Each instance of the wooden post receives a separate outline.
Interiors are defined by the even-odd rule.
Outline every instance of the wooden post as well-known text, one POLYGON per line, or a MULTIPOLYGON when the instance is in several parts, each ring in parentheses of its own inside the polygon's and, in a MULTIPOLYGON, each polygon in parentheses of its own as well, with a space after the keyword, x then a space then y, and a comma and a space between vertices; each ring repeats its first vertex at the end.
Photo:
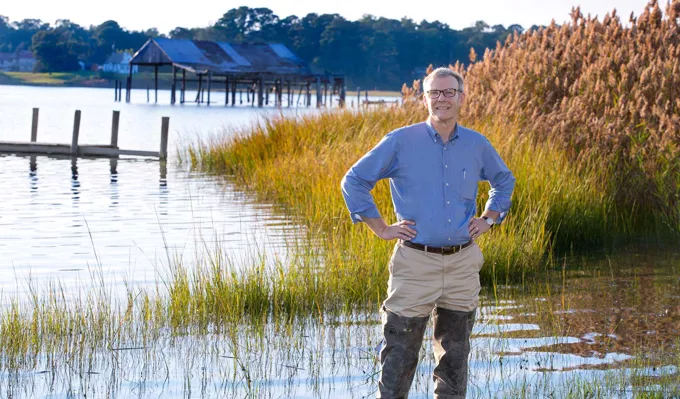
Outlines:
POLYGON ((310 82, 307 82, 306 87, 306 105, 308 108, 311 104, 311 97, 310 82))
POLYGON ((158 99, 158 65, 155 65, 154 68, 154 77, 155 99, 155 103, 157 103, 158 99))
POLYGON ((150 91, 148 86, 148 84, 146 88, 147 98, 147 103, 151 102, 150 101, 150 91))
POLYGON ((345 83, 344 76, 340 82, 340 97, 339 104, 340 108, 345 108, 346 104, 346 92, 345 83))
POLYGON ((212 73, 210 70, 208 73, 207 92, 207 103, 208 107, 210 105, 211 93, 211 89, 212 73))
POLYGON ((37 142, 38 125, 39 113, 39 108, 33 108, 32 115, 32 119, 31 138, 31 142, 37 142))
POLYGON ((131 102, 131 98, 132 78, 132 66, 130 63, 129 68, 129 74, 127 80, 127 87, 126 102, 131 102))
POLYGON ((263 107, 264 97, 264 78, 260 77, 258 85, 258 107, 263 107))
POLYGON ((176 102, 176 82, 177 78, 176 73, 177 71, 175 66, 173 65, 172 69, 173 71, 173 78, 171 90, 171 103, 173 106, 176 102))
POLYGON ((321 85, 321 79, 322 78, 318 77, 316 79, 316 96, 317 98, 316 107, 319 108, 321 107, 322 98, 321 85))
POLYGON ((118 100, 117 95, 118 97, 118 80, 115 80, 114 83, 114 102, 117 102, 118 100))
POLYGON ((360 108, 360 106, 361 100, 360 102, 361 92, 360 87, 357 87, 357 108, 360 108))
POLYGON ((287 106, 290 107, 292 102, 291 99, 291 83, 289 79, 287 82, 287 98, 288 96, 287 102, 287 106))
POLYGON ((323 102, 324 107, 326 107, 328 103, 328 84, 324 82, 323 102))
POLYGON ((184 69, 182 69, 182 77, 181 92, 180 96, 181 96, 180 100, 181 104, 184 104, 185 100, 185 96, 186 80, 186 70, 184 69))
POLYGON ((231 89, 232 99, 231 103, 232 107, 235 106, 236 102, 236 96, 237 84, 235 76, 232 80, 231 85, 231 89))
POLYGON ((199 77, 198 88, 197 94, 195 102, 200 104, 201 100, 202 84, 202 75, 200 74, 197 76, 199 77))
POLYGON ((225 76, 225 106, 228 105, 229 99, 229 80, 228 76, 225 76))
POLYGON ((81 111, 76 109, 74 117, 74 123, 72 140, 71 147, 71 156, 77 156, 78 150, 78 144, 79 132, 81 116, 81 111))
POLYGON ((162 117, 161 140, 160 151, 159 156, 161 160, 167 159, 168 136, 169 126, 169 117, 162 117))
POLYGON ((116 110, 113 111, 112 120, 111 141, 111 146, 117 148, 118 146, 118 137, 119 123, 120 111, 116 110))
POLYGON ((122 100, 122 81, 118 81, 118 102, 121 102, 122 100))
POLYGON ((282 88, 283 86, 282 79, 278 79, 276 82, 276 97, 277 107, 282 107, 282 96, 283 92, 282 88))

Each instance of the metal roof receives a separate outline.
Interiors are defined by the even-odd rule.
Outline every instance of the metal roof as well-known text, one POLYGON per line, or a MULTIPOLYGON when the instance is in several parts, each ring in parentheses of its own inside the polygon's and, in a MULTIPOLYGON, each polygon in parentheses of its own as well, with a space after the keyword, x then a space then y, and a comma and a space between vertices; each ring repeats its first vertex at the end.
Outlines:
POLYGON ((312 76, 312 72, 307 64, 293 53, 283 44, 255 44, 216 42, 208 41, 155 38, 147 41, 135 54, 130 63, 134 65, 172 65, 199 73, 228 74, 241 73, 312 76))

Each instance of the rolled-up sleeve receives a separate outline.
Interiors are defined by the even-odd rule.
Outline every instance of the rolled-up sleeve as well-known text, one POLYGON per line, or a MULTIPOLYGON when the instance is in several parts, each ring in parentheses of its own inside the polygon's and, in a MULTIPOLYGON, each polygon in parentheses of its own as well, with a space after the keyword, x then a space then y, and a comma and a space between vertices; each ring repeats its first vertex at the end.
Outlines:
POLYGON ((394 131, 384 137, 377 145, 354 164, 343 177, 341 184, 342 193, 353 223, 361 222, 363 217, 370 218, 377 218, 381 217, 374 200, 370 192, 379 180, 392 177, 396 174, 398 166, 398 159, 397 155, 398 147, 397 137, 394 131))
POLYGON ((512 173, 506 165, 490 142, 486 139, 482 159, 483 163, 482 178, 489 181, 491 188, 489 191, 489 198, 484 209, 499 212, 500 215, 496 223, 501 223, 506 216, 511 206, 512 193, 514 189, 516 180, 512 173))

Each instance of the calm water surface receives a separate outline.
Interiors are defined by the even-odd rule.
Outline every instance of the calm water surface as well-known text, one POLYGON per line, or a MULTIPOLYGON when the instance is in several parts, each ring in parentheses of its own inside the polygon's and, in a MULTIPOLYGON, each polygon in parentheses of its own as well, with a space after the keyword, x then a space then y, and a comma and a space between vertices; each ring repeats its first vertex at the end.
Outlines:
MULTIPOLYGON (((188 268, 202 256, 212 253, 217 248, 236 261, 264 254, 271 259, 285 255, 284 240, 300 232, 284 218, 274 214, 268 204, 255 204, 229 184, 212 177, 183 171, 176 164, 176 150, 186 143, 226 134, 270 116, 294 117, 320 111, 313 108, 266 108, 181 105, 169 106, 169 91, 159 91, 159 104, 146 104, 146 91, 133 91, 132 104, 114 103, 112 89, 0 86, 0 141, 28 141, 30 137, 32 107, 40 108, 38 142, 70 143, 74 111, 81 110, 80 144, 107 144, 110 139, 112 110, 121 110, 119 148, 158 151, 160 140, 161 116, 170 116, 170 157, 167 168, 161 168, 158 161, 138 158, 123 158, 114 163, 107 159, 78 159, 76 163, 64 158, 0 155, 0 290, 5 294, 26 290, 26 280, 49 281, 56 279, 67 285, 87 281, 93 268, 104 273, 111 285, 120 286, 125 282, 143 286, 155 282, 157 273, 167 269, 168 264, 180 258, 188 268)), ((221 103, 220 94, 212 96, 221 103)))

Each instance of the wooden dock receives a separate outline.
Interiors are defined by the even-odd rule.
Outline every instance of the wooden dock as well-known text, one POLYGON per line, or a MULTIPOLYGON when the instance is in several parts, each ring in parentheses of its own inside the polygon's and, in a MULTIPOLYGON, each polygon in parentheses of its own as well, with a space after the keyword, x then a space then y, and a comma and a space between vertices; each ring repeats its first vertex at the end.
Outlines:
POLYGON ((30 142, 8 142, 0 141, 0 153, 55 155, 69 155, 73 157, 85 156, 90 157, 104 157, 137 156, 158 158, 164 161, 167 157, 168 136, 169 128, 169 117, 162 117, 160 151, 153 151, 126 150, 118 148, 118 132, 120 111, 113 111, 110 145, 79 145, 78 141, 80 129, 81 111, 76 109, 74 117, 74 124, 71 144, 43 143, 37 142, 39 108, 33 108, 33 115, 30 142))

